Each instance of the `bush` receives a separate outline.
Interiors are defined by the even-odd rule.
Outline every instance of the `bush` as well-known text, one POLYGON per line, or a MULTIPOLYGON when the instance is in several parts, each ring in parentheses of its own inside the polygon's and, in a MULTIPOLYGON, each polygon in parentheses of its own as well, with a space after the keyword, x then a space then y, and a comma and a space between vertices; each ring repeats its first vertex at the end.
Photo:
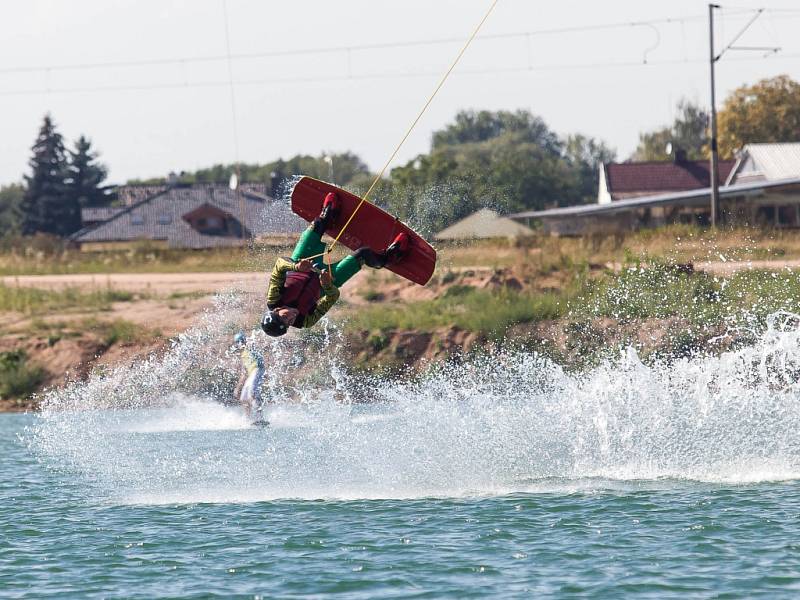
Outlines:
POLYGON ((708 322, 720 319, 721 286, 715 278, 701 273, 688 274, 672 265, 659 264, 648 267, 638 266, 625 267, 620 273, 589 284, 589 290, 573 302, 573 313, 589 317, 610 317, 623 321, 648 318, 664 318, 676 315, 684 316, 693 322, 708 322))
POLYGON ((379 352, 388 346, 389 342, 389 338, 384 332, 378 331, 374 331, 368 336, 367 343, 374 352, 379 352))
POLYGON ((363 297, 366 301, 371 302, 378 302, 384 300, 384 294, 380 292, 373 289, 368 289, 363 293, 363 297))
POLYGON ((27 398, 37 390, 44 380, 45 374, 41 367, 28 365, 27 356, 23 350, 13 350, 5 352, 0 352, 0 398, 6 399, 11 398, 18 399, 27 398))
POLYGON ((621 321, 678 316, 697 326, 713 325, 725 322, 732 324, 745 322, 763 324, 767 315, 782 310, 793 312, 800 312, 800 278, 788 271, 743 271, 724 279, 701 273, 687 273, 674 264, 656 264, 648 267, 633 265, 622 270, 619 274, 588 282, 586 290, 571 302, 571 314, 575 317, 611 317, 621 321))
POLYGON ((61 309, 78 307, 89 310, 110 310, 112 302, 129 301, 135 296, 130 292, 108 288, 101 289, 85 293, 76 287, 71 287, 60 290, 47 290, 18 286, 8 286, 0 283, 0 311, 14 311, 30 315, 43 313, 61 309))
POLYGON ((519 323, 531 322, 560 317, 564 312, 565 302, 562 296, 550 293, 536 295, 507 290, 494 291, 480 290, 466 286, 454 286, 441 298, 401 306, 364 308, 354 316, 354 326, 359 329, 384 331, 392 329, 406 329, 429 330, 439 327, 453 326, 469 331, 481 333, 495 338, 502 337, 508 328, 519 323))
POLYGON ((128 320, 118 319, 111 321, 92 319, 88 319, 83 322, 84 328, 94 331, 102 338, 103 342, 107 347, 117 343, 130 343, 144 341, 151 337, 157 336, 157 332, 152 332, 141 326, 128 320))

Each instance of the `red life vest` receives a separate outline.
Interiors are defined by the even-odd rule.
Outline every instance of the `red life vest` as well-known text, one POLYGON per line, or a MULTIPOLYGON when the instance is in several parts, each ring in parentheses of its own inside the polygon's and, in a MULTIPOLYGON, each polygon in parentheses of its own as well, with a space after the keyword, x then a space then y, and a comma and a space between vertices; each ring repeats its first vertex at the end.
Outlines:
MULTIPOLYGON (((295 271, 288 271, 280 298, 277 305, 295 308, 299 311, 301 317, 305 318, 313 312, 321 295, 321 286, 318 275, 312 271, 307 273, 295 271)), ((298 318, 297 323, 301 326, 302 321, 298 318)))

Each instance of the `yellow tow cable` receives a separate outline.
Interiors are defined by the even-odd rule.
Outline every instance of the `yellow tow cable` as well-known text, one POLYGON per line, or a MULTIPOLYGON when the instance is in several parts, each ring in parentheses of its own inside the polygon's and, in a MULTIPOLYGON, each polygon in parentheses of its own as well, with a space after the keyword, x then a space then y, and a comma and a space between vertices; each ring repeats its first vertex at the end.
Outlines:
POLYGON ((353 219, 356 214, 382 177, 390 164, 394 159, 402 146, 413 130, 468 48, 494 9, 499 0, 493 0, 492 4, 463 46, 414 120, 372 183, 332 243, 325 252, 306 258, 310 260, 331 253, 342 235, 353 219))

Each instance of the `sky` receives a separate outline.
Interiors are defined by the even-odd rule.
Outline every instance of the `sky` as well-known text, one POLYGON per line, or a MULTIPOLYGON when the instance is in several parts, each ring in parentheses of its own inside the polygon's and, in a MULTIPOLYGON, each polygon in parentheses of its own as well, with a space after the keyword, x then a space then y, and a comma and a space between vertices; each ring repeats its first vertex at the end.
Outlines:
MULTIPOLYGON (((155 0, 2 0, 0 7, 0 185, 19 181, 28 169, 29 152, 45 114, 50 112, 68 143, 87 134, 109 169, 111 183, 234 162, 262 163, 299 154, 353 151, 374 170, 381 169, 492 0, 155 0)), ((636 147, 639 133, 672 123, 681 97, 709 107, 708 4, 698 0, 557 0, 501 0, 392 163, 397 166, 429 150, 432 133, 450 123, 460 109, 530 110, 561 135, 580 133, 602 139, 624 160, 636 147)), ((784 73, 800 81, 800 6, 790 0, 738 0, 716 12, 717 52, 724 48, 761 7, 764 11, 735 45, 782 48, 776 53, 728 50, 717 64, 717 105, 736 87, 784 73)))

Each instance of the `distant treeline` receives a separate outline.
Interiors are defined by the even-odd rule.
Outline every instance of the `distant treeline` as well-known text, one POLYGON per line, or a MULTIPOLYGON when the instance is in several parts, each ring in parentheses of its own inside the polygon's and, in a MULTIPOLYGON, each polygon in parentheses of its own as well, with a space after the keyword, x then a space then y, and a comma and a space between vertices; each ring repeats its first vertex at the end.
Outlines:
MULTIPOLYGON (((602 142, 582 135, 572 135, 562 138, 548 128, 543 120, 526 111, 461 111, 453 123, 434 133, 431 150, 392 170, 376 187, 370 198, 401 218, 436 230, 484 206, 490 206, 502 212, 594 201, 596 195, 596 176, 598 164, 613 159, 615 153, 602 142)), ((332 181, 357 193, 365 193, 375 176, 357 154, 345 153, 315 156, 301 155, 264 164, 239 164, 240 180, 267 183, 274 196, 282 196, 293 177, 301 174, 332 181)), ((180 174, 180 182, 227 182, 237 165, 227 164, 180 174)), ((165 178, 134 180, 128 183, 163 183, 165 178)))

